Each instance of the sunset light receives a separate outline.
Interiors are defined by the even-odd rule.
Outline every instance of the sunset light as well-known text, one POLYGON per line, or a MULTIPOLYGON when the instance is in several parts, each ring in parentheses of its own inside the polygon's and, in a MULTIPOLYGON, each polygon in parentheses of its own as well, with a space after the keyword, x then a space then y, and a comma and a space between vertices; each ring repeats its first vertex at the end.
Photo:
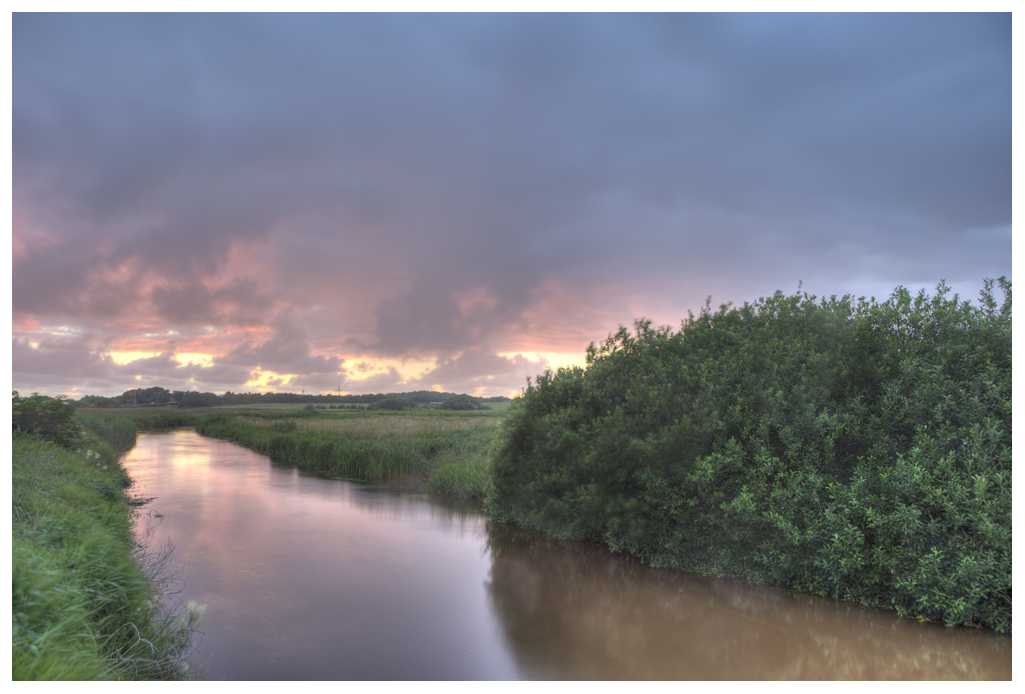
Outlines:
POLYGON ((1013 13, 1006 8, 821 6, 817 12, 680 3, 571 3, 452 3, 210 4, 135 3, 130 9, 11 12, 11 520, 12 680, 294 682, 335 689, 524 681, 635 682, 1011 680, 1012 671, 1013 13))
POLYGON ((214 363, 214 356, 209 354, 195 353, 177 353, 173 356, 179 364, 186 365, 194 364, 204 367, 211 367, 214 363))
POLYGON ((120 394, 126 381, 175 390, 382 393, 434 389, 483 395, 515 394, 544 369, 583 364, 586 347, 642 317, 673 326, 705 304, 741 303, 782 291, 886 296, 896 285, 931 289, 941 279, 971 298, 984 278, 1010 274, 1009 90, 1000 31, 985 20, 923 17, 914 51, 883 18, 803 15, 775 23, 748 16, 535 16, 467 15, 408 17, 413 34, 446 46, 445 58, 396 28, 405 20, 384 15, 331 15, 283 20, 255 14, 221 17, 19 15, 14 34, 13 382, 24 392, 120 394), (791 47, 785 57, 766 48, 778 43, 791 47), (691 41, 692 24, 710 43, 691 41))
POLYGON ((113 352, 109 353, 114 363, 120 365, 125 365, 138 360, 159 356, 160 352, 145 352, 137 351, 113 352))
POLYGON ((244 389, 264 390, 271 389, 286 388, 291 380, 295 378, 296 374, 280 374, 267 370, 255 370, 253 378, 242 385, 244 389))

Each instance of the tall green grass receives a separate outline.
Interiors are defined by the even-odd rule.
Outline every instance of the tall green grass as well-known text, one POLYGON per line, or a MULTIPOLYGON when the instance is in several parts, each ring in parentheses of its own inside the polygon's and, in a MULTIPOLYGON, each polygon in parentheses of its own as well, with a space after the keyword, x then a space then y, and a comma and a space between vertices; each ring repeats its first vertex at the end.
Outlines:
POLYGON ((131 529, 131 514, 122 497, 122 488, 130 482, 112 449, 93 434, 87 434, 83 449, 74 452, 32 435, 15 432, 12 447, 12 680, 183 679, 189 675, 183 663, 190 649, 191 634, 201 620, 201 611, 195 608, 178 615, 166 606, 168 551, 147 555, 136 545, 131 529))
MULTIPOLYGON (((138 430, 157 430, 171 427, 193 425, 197 420, 199 415, 192 413, 183 413, 171 411, 151 412, 115 412, 93 411, 76 411, 73 421, 80 425, 83 432, 91 432, 93 440, 98 439, 110 445, 115 451, 124 451, 134 446, 138 430)), ((79 440, 77 447, 89 444, 79 440)))
POLYGON ((76 413, 76 419, 85 429, 92 432, 116 449, 126 450, 135 444, 137 429, 136 423, 132 418, 111 414, 94 414, 76 413))
POLYGON ((491 485, 491 464, 488 455, 489 449, 497 434, 497 427, 479 426, 467 431, 457 446, 440 452, 434 461, 434 467, 424 485, 427 489, 443 495, 484 500, 491 485))
POLYGON ((426 487, 438 492, 458 496, 483 498, 487 481, 486 452, 497 431, 498 418, 411 416, 371 416, 300 420, 293 418, 270 418, 230 415, 207 415, 197 422, 196 429, 199 434, 230 440, 269 456, 272 460, 313 471, 328 472, 355 480, 374 481, 402 475, 414 475, 426 479, 426 487))
POLYGON ((115 420, 122 419, 131 421, 137 430, 151 430, 182 426, 193 426, 201 415, 193 412, 183 412, 168 408, 126 409, 117 410, 115 414, 109 411, 98 408, 88 408, 84 410, 80 408, 75 414, 81 420, 97 420, 103 418, 115 420))

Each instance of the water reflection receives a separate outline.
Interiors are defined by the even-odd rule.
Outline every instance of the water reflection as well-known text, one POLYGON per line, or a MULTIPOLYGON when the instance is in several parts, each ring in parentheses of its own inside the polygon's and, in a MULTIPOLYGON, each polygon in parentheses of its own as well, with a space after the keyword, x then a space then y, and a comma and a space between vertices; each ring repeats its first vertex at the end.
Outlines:
POLYGON ((491 521, 487 525, 492 568, 487 588, 520 666, 533 676, 581 679, 1010 679, 1011 639, 984 632, 919 623, 895 617, 892 613, 721 579, 712 579, 644 566, 633 560, 589 545, 551 542, 491 521))
POLYGON ((596 547, 547 541, 485 519, 476 505, 419 494, 409 480, 377 485, 354 484, 301 472, 229 443, 182 430, 167 434, 143 434, 124 462, 137 482, 133 495, 158 498, 141 509, 136 531, 149 546, 173 542, 184 582, 180 598, 209 605, 204 640, 191 663, 212 679, 414 680, 581 679, 1009 679, 1011 638, 900 620, 888 613, 743 584, 654 569, 596 547))
POLYGON ((209 605, 199 652, 189 661, 210 679, 289 680, 516 679, 522 677, 500 635, 483 587, 490 563, 482 548, 486 540, 483 516, 429 501, 425 496, 317 477, 272 464, 266 458, 224 441, 202 438, 190 430, 140 436, 136 448, 127 454, 124 462, 137 482, 136 495, 158 497, 143 509, 136 529, 148 545, 173 542, 185 585, 179 598, 209 605))

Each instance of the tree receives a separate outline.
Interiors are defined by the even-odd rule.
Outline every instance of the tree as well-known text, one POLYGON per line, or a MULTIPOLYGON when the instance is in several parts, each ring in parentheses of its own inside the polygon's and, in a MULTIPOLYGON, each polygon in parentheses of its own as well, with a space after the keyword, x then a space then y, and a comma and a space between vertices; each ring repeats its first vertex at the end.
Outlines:
POLYGON ((416 403, 409 399, 396 397, 388 397, 374 402, 368 405, 367 409, 398 410, 402 410, 411 409, 416 407, 416 403))
POLYGON ((441 409, 448 410, 466 411, 485 410, 490 410, 491 408, 481 403, 479 399, 465 394, 456 395, 446 399, 442 402, 441 409))
POLYGON ((220 399, 214 393, 206 392, 191 391, 186 393, 178 400, 177 405, 180 408, 210 407, 221 404, 220 399))

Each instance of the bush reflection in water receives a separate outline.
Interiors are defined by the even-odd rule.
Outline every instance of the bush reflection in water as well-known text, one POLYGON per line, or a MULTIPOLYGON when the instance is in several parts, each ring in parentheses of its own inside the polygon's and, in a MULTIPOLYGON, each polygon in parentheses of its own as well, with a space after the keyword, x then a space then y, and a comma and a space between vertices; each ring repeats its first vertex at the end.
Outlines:
POLYGON ((493 560, 488 591, 519 665, 534 676, 585 679, 1010 679, 1010 637, 984 632, 915 622, 888 612, 767 587, 652 568, 624 555, 609 555, 606 549, 582 543, 563 543, 489 520, 487 546, 493 560))

